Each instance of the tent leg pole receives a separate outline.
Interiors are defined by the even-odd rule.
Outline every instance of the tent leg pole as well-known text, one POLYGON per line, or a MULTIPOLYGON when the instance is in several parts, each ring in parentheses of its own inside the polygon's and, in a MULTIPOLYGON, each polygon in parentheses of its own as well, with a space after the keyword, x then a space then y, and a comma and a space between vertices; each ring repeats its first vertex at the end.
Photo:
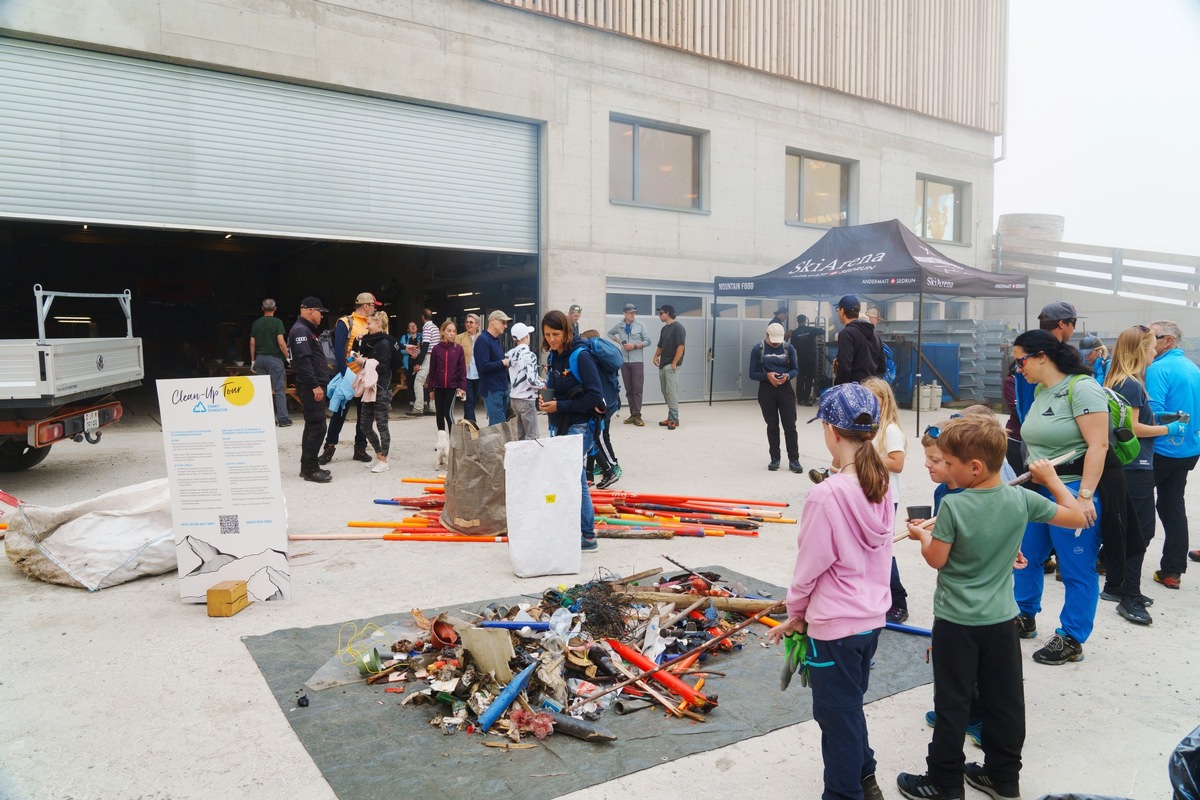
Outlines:
POLYGON ((923 335, 923 286, 919 289, 917 310, 918 334, 917 349, 913 388, 916 399, 916 436, 921 436, 921 406, 920 399, 921 377, 921 366, 923 335))
POLYGON ((715 344, 716 324, 717 316, 712 306, 716 306, 717 295, 714 293, 714 301, 710 308, 710 313, 712 316, 712 333, 709 351, 710 355, 708 367, 709 367, 709 378, 708 405, 711 407, 713 400, 713 391, 715 371, 715 344))

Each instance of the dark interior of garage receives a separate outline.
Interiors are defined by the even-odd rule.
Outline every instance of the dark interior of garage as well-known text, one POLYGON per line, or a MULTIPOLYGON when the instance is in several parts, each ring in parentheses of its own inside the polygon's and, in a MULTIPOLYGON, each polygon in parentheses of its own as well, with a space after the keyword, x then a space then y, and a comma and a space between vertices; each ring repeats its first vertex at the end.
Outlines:
MULTIPOLYGON (((8 289, 0 300, 0 334, 5 338, 37 338, 33 285, 52 291, 116 293, 131 290, 134 335, 143 339, 147 379, 203 375, 207 364, 248 360, 248 333, 265 297, 275 298, 286 326, 294 322, 301 298, 316 294, 331 311, 324 323, 330 327, 338 315, 349 313, 358 292, 373 292, 390 313, 392 334, 400 334, 425 306, 435 311, 435 324, 454 316, 461 332, 464 314, 503 308, 516 320, 532 324, 537 317, 538 265, 536 256, 441 249, 393 244, 255 236, 210 232, 0 220, 0 276, 8 289)), ((51 308, 45 333, 50 338, 125 335, 125 318, 117 302, 58 297, 51 308)))

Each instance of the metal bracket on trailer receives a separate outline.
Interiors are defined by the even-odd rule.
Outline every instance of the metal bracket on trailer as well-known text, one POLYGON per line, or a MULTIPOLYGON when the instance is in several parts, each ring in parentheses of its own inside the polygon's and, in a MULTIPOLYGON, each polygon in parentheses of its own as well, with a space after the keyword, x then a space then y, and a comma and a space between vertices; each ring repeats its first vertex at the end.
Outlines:
POLYGON ((131 299, 131 292, 127 289, 120 294, 102 293, 53 292, 44 290, 40 284, 35 284, 34 289, 37 311, 38 337, 38 344, 46 344, 45 325, 53 300, 57 297, 91 298, 102 299, 117 299, 127 319, 127 331, 126 338, 132 338, 131 299))

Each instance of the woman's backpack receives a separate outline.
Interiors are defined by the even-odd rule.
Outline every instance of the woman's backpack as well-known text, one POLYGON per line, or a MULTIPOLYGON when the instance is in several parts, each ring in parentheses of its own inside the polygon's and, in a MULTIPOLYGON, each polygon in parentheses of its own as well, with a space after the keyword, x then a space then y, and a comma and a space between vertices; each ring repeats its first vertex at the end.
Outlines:
MULTIPOLYGON (((1110 388, 1101 386, 1107 401, 1110 418, 1109 448, 1122 465, 1127 465, 1137 458, 1140 453, 1141 443, 1134 434, 1132 429, 1133 417, 1132 408, 1121 394, 1110 388)), ((1081 379, 1089 376, 1075 375, 1070 378, 1067 397, 1068 405, 1072 404, 1072 393, 1074 385, 1081 379)))

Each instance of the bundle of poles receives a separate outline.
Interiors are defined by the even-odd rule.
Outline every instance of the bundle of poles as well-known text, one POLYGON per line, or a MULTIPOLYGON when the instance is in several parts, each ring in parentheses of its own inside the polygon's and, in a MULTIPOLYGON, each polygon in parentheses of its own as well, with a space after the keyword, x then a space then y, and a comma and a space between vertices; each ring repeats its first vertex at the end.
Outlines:
MULTIPOLYGON (((595 512, 595 528, 598 538, 669 539, 677 536, 686 537, 734 536, 757 537, 763 524, 794 524, 797 520, 783 516, 787 503, 779 501, 597 490, 592 489, 591 496, 595 512)), ((404 477, 402 483, 423 485, 424 492, 421 496, 375 499, 374 503, 408 508, 415 513, 402 519, 381 521, 351 520, 346 525, 359 531, 331 534, 292 534, 289 540, 361 540, 463 542, 507 542, 507 536, 479 536, 465 535, 445 527, 440 520, 445 491, 444 478, 420 478, 404 477)))

